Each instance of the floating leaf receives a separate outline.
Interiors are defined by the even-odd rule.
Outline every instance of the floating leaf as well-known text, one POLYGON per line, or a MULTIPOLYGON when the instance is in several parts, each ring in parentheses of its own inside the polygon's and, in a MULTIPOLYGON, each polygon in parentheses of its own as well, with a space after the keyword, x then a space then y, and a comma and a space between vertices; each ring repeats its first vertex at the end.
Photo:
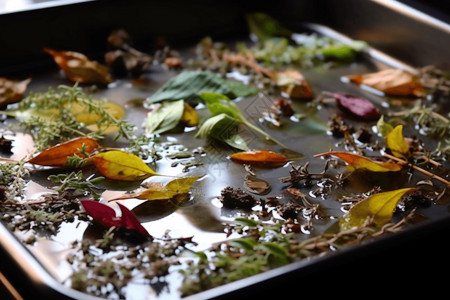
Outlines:
POLYGON ((408 96, 412 95, 415 96, 424 96, 425 94, 424 90, 416 76, 404 70, 396 69, 386 69, 378 72, 371 73, 345 76, 348 80, 357 84, 366 86, 380 91, 387 95, 408 96))
POLYGON ((291 98, 296 99, 310 99, 313 97, 313 93, 308 83, 304 77, 299 71, 295 70, 286 70, 284 71, 277 71, 273 73, 272 79, 281 89, 284 92, 291 98))
POLYGON ((409 146, 407 142, 405 140, 403 136, 403 125, 397 125, 396 127, 389 132, 387 134, 385 138, 386 142, 386 145, 396 157, 403 157, 408 156, 409 152, 409 146))
POLYGON ((381 117, 381 113, 378 110, 373 104, 372 102, 367 99, 362 97, 358 97, 350 94, 344 93, 325 93, 331 97, 335 98, 339 108, 345 112, 358 117, 362 119, 370 121, 377 120, 381 117))
POLYGON ((112 82, 112 79, 106 66, 94 61, 89 60, 84 54, 78 52, 68 51, 58 51, 48 48, 44 48, 44 51, 52 56, 57 65, 63 70, 69 79, 74 82, 78 82, 86 84, 93 84, 106 85, 112 82))
POLYGON ((379 226, 383 226, 391 220, 398 201, 406 194, 416 190, 415 188, 405 188, 401 189, 379 193, 372 195, 356 204, 340 219, 339 223, 341 230, 346 230, 355 227, 363 226, 366 221, 370 218, 372 218, 374 223, 379 226))
POLYGON ((178 195, 187 194, 193 183, 198 180, 199 177, 191 176, 193 177, 185 177, 179 178, 172 180, 165 184, 158 182, 153 182, 147 183, 145 189, 141 190, 131 193, 127 193, 120 197, 109 200, 109 201, 113 201, 129 199, 152 200, 160 200, 171 199, 178 195))
POLYGON ((252 87, 236 82, 230 84, 228 80, 223 79, 217 75, 209 71, 184 71, 172 78, 160 89, 148 98, 147 101, 153 103, 165 101, 174 101, 182 99, 193 106, 194 106, 203 101, 199 96, 200 93, 205 92, 214 92, 226 95, 230 98, 235 98, 242 95, 252 95, 258 92, 258 90, 252 87))
POLYGON ((29 160, 28 159, 28 163, 46 166, 64 166, 67 162, 68 158, 72 156, 78 156, 82 158, 87 158, 86 154, 91 154, 100 147, 96 140, 88 137, 79 137, 57 145, 43 151, 29 160))
POLYGON ((243 138, 237 134, 238 130, 238 126, 239 122, 226 114, 224 113, 212 117, 206 120, 201 126, 198 131, 196 135, 197 138, 201 138, 210 137, 219 141, 221 141, 237 149, 244 150, 248 150, 248 146, 243 138))
POLYGON ((290 160, 285 156, 271 151, 265 150, 257 150, 255 151, 251 151, 241 152, 235 153, 230 155, 230 159, 239 163, 248 164, 266 167, 279 167, 287 163, 290 160))
POLYGON ((249 191, 252 193, 262 195, 269 193, 271 189, 271 187, 270 183, 265 180, 258 178, 255 176, 251 175, 247 175, 245 178, 244 183, 244 187, 249 191))
POLYGON ((159 107, 149 113, 145 121, 145 129, 147 133, 152 134, 157 134, 169 131, 175 128, 179 123, 182 118, 184 110, 184 102, 185 101, 181 100, 171 102, 167 101, 163 102, 159 107))
MULTIPOLYGON (((200 96, 206 104, 208 108, 213 115, 219 115, 224 114, 230 117, 234 122, 238 122, 242 123, 252 130, 263 136, 266 139, 276 143, 286 149, 288 148, 285 145, 262 130, 258 127, 254 125, 246 119, 241 111, 238 106, 225 95, 212 92, 202 92, 200 96)), ((219 139, 225 141, 228 135, 228 132, 226 137, 219 139)), ((233 137, 240 137, 235 134, 232 134, 233 137)), ((237 149, 248 150, 242 148, 236 147, 237 149)), ((221 132, 220 135, 224 135, 221 132)))
POLYGON ((350 171, 353 171, 359 169, 375 172, 394 172, 402 170, 402 166, 396 163, 388 161, 379 161, 373 160, 364 156, 359 155, 347 152, 333 151, 328 152, 314 155, 314 157, 328 156, 329 155, 335 156, 343 160, 348 164, 347 166, 350 171))
POLYGON ((93 163, 102 175, 109 179, 127 181, 131 181, 142 180, 153 175, 157 175, 142 159, 135 155, 130 153, 118 150, 107 151, 99 153, 89 158, 89 161, 93 163))
POLYGON ((1 77, 0 78, 0 108, 6 107, 9 104, 15 103, 21 100, 24 94, 31 79, 19 80, 13 80, 1 77))
POLYGON ((141 224, 134 214, 124 206, 120 204, 118 204, 121 212, 121 216, 117 216, 115 210, 109 206, 105 204, 90 200, 79 200, 88 214, 92 217, 94 221, 106 227, 115 227, 124 228, 130 230, 134 230, 140 233, 145 236, 152 238, 150 234, 147 231, 141 224))

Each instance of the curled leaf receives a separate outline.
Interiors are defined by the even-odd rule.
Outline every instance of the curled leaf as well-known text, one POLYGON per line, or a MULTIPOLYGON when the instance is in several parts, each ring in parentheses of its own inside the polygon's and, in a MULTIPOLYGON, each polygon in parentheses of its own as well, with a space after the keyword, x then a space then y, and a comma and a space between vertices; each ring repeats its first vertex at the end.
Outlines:
POLYGON ((367 86, 382 92, 387 95, 408 96, 424 96, 425 94, 424 90, 416 76, 404 70, 396 69, 386 69, 378 72, 354 75, 349 75, 345 77, 352 82, 361 85, 367 86))
POLYGON ((242 163, 266 167, 278 167, 285 164, 290 160, 285 156, 271 151, 265 150, 257 150, 255 151, 251 151, 241 152, 235 153, 230 155, 230 159, 237 162, 242 163))
POLYGON ((403 134, 403 125, 397 125, 397 126, 387 133, 385 138, 386 142, 386 145, 396 157, 403 157, 408 156, 409 152, 409 146, 407 142, 405 140, 403 134))
POLYGON ((96 140, 88 137, 79 137, 81 138, 76 138, 52 147, 41 152, 39 154, 28 160, 28 164, 29 163, 46 166, 64 166, 70 156, 78 156, 82 158, 86 158, 88 154, 92 153, 100 147, 96 140))
POLYGON ((375 172, 394 172, 402 170, 402 166, 396 163, 388 161, 379 161, 373 160, 367 157, 347 152, 335 151, 328 152, 314 155, 314 157, 318 157, 331 155, 339 158, 343 160, 347 163, 347 168, 352 171, 359 169, 375 172))
POLYGON ((368 121, 378 120, 381 116, 381 114, 378 110, 373 104, 372 102, 367 99, 362 97, 358 97, 350 94, 344 93, 326 93, 336 99, 339 108, 343 111, 352 115, 368 121))
POLYGON ((101 152, 89 158, 89 161, 93 163, 101 174, 105 177, 109 179, 127 181, 133 181, 142 180, 153 175, 157 175, 142 159, 135 155, 130 153, 118 150, 110 150, 112 151, 101 152))
POLYGON ((313 97, 313 93, 308 83, 304 77, 299 71, 295 70, 286 70, 284 71, 279 71, 273 72, 272 79, 281 89, 284 92, 291 98, 296 99, 309 99, 313 97))
POLYGON ((52 56, 54 60, 61 70, 63 70, 69 79, 74 82, 79 82, 85 84, 93 84, 106 85, 112 82, 112 79, 106 66, 95 61, 91 61, 82 53, 71 51, 58 51, 48 48, 44 48, 44 51, 52 56))
POLYGON ((239 122, 235 119, 224 113, 217 115, 212 117, 206 120, 201 126, 198 131, 196 135, 197 138, 202 138, 209 137, 214 139, 225 143, 234 148, 242 150, 248 150, 248 147, 245 141, 238 133, 238 126, 239 122))
POLYGON ((109 200, 110 201, 122 200, 129 199, 152 200, 162 200, 171 199, 179 195, 187 194, 193 183, 198 180, 199 177, 191 176, 193 177, 185 177, 179 178, 172 180, 165 184, 158 182, 153 182, 147 183, 145 189, 130 193, 127 193, 120 197, 109 200))
POLYGON ((405 189, 400 189, 376 194, 372 195, 356 204, 340 219, 339 224, 341 230, 346 230, 355 227, 363 226, 368 219, 371 218, 374 224, 379 226, 383 226, 391 220, 398 201, 406 194, 416 190, 415 188, 403 188, 405 189))
POLYGON ((182 118, 184 110, 184 100, 178 100, 176 101, 165 101, 158 107, 154 110, 148 113, 148 115, 145 121, 145 129, 147 133, 152 134, 157 134, 169 131, 175 128, 179 123, 182 118))
POLYGON ((121 216, 117 216, 115 210, 109 206, 105 204, 90 200, 79 200, 88 214, 92 217, 94 221, 106 227, 113 227, 124 228, 130 230, 134 230, 145 236, 152 238, 150 234, 147 231, 141 224, 134 214, 124 206, 120 204, 118 204, 121 212, 121 216))
POLYGON ((0 108, 5 107, 9 104, 17 102, 21 100, 26 89, 31 79, 19 80, 13 80, 2 77, 0 77, 0 108))

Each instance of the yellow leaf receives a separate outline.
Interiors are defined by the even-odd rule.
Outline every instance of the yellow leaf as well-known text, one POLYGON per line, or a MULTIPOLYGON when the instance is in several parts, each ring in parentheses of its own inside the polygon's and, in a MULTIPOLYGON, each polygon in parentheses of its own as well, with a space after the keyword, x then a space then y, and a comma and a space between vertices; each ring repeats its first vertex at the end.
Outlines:
POLYGON ((145 163, 137 156, 133 154, 118 150, 112 150, 110 151, 102 152, 93 156, 89 159, 96 167, 102 175, 109 179, 127 181, 131 181, 142 180, 146 178, 157 174, 145 163))
POLYGON ((398 202, 404 195, 418 189, 412 188, 405 188, 392 191, 384 192, 372 195, 356 204, 340 219, 339 224, 341 230, 347 230, 354 227, 359 227, 364 225, 368 218, 373 218, 373 223, 378 226, 382 226, 389 222, 392 218, 392 216, 398 202))
POLYGON ((368 171, 377 172, 383 172, 400 171, 402 168, 402 166, 396 163, 388 161, 379 161, 373 160, 363 156, 351 153, 338 151, 331 151, 329 152, 323 153, 315 155, 314 157, 326 156, 330 155, 335 156, 343 160, 348 164, 347 166, 350 171, 353 171, 357 169, 363 169, 368 171))
POLYGON ((180 121, 184 124, 189 127, 196 126, 198 125, 199 121, 198 115, 193 107, 186 103, 184 103, 184 109, 183 114, 180 121))
POLYGON ((401 125, 397 125, 394 129, 387 133, 385 139, 387 148, 389 148, 396 157, 403 157, 408 156, 409 150, 409 146, 406 142, 403 136, 403 126, 401 125))
MULTIPOLYGON (((107 133, 114 132, 118 130, 118 126, 100 126, 96 123, 103 117, 100 113, 94 110, 89 109, 89 106, 83 103, 76 102, 70 104, 70 112, 75 118, 77 122, 84 123, 89 130, 93 131, 97 131, 103 133, 107 133)), ((125 116, 125 111, 123 107, 117 104, 112 102, 100 101, 99 100, 94 103, 103 109, 102 110, 109 114, 112 117, 116 119, 121 119, 125 116)))
POLYGON ((192 185, 199 177, 192 176, 194 177, 185 177, 179 178, 172 180, 166 184, 159 182, 153 182, 147 183, 146 188, 140 190, 133 193, 127 193, 120 197, 109 200, 110 201, 122 200, 129 199, 152 200, 160 200, 171 199, 175 196, 188 193, 192 185))

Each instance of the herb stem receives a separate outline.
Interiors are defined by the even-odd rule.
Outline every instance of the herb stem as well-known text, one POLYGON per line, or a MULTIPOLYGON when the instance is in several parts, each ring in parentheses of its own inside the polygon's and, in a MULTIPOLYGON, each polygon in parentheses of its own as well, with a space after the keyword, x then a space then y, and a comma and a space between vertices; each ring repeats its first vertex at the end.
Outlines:
POLYGON ((285 149, 288 149, 288 147, 281 142, 276 139, 253 124, 248 121, 244 119, 241 119, 241 122, 253 130, 264 136, 265 138, 274 142, 285 149))
POLYGON ((397 162, 402 165, 408 165, 415 169, 416 170, 424 174, 442 182, 449 186, 450 186, 450 182, 441 177, 436 175, 417 166, 413 164, 411 164, 404 160, 391 155, 386 153, 384 153, 383 156, 396 161, 397 162))

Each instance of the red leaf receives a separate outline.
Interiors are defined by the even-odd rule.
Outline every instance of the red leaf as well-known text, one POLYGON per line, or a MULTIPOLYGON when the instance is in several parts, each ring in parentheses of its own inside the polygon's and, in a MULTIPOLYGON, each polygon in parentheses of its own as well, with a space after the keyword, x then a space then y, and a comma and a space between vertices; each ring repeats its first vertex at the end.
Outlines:
POLYGON ((342 93, 326 93, 336 99, 339 108, 345 112, 353 115, 368 121, 378 120, 381 116, 381 114, 373 104, 372 102, 365 98, 355 96, 350 94, 342 93))
POLYGON ((146 236, 151 237, 151 236, 145 229, 141 224, 134 214, 124 206, 120 204, 118 204, 122 214, 121 216, 117 216, 115 210, 109 206, 105 204, 90 200, 79 200, 88 214, 97 222, 106 227, 113 227, 113 226, 127 229, 131 230, 135 230, 142 234, 146 236))

